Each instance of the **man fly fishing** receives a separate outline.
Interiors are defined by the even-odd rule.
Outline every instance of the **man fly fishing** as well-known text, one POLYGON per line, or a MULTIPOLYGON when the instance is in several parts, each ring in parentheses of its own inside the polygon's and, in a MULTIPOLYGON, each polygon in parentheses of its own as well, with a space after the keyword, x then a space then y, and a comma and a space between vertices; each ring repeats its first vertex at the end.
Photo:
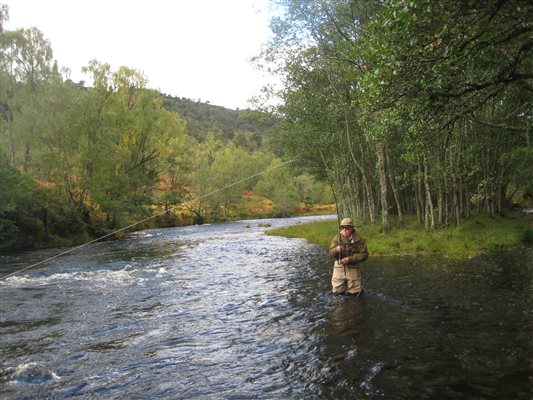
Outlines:
POLYGON ((367 259, 368 255, 368 250, 364 239, 356 232, 351 218, 344 218, 340 224, 340 233, 335 236, 332 241, 329 250, 329 254, 335 259, 332 278, 332 292, 336 295, 344 294, 359 295, 363 288, 361 280, 361 274, 359 269, 360 263, 367 259))

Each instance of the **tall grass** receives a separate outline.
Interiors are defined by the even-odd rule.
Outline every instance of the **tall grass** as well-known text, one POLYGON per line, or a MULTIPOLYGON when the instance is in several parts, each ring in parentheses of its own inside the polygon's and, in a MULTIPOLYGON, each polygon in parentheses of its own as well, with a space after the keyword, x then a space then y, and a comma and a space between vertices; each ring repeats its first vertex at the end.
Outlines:
MULTIPOLYGON (((456 227, 444 228, 429 230, 419 224, 411 217, 400 227, 396 222, 388 232, 383 232, 378 224, 358 224, 356 228, 360 235, 365 239, 371 255, 428 254, 436 254, 457 259, 464 259, 479 253, 483 253, 511 246, 524 245, 532 245, 533 239, 532 217, 522 214, 513 218, 477 216, 456 227)), ((281 228, 268 231, 269 235, 304 238, 313 243, 328 247, 333 237, 338 231, 337 220, 301 224, 286 228, 281 228)))

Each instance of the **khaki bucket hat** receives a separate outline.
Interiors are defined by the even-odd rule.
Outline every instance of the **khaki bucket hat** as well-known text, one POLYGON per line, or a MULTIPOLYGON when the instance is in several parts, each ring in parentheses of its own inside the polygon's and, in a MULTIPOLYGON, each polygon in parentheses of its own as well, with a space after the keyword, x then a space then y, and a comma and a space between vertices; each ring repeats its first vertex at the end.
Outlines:
POLYGON ((349 218, 345 218, 341 221, 340 225, 341 227, 344 226, 349 226, 353 227, 354 226, 352 220, 349 218))

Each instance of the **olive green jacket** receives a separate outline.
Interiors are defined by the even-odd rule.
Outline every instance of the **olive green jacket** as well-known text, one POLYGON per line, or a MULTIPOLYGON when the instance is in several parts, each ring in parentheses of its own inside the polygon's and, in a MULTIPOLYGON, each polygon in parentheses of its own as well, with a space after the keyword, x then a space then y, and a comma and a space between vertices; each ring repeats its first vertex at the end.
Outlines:
POLYGON ((345 257, 349 257, 349 266, 354 266, 368 258, 368 250, 364 239, 354 231, 351 236, 347 238, 340 234, 337 234, 332 241, 329 250, 330 255, 337 260, 339 260, 345 257), (340 253, 336 250, 340 243, 341 249, 340 253))

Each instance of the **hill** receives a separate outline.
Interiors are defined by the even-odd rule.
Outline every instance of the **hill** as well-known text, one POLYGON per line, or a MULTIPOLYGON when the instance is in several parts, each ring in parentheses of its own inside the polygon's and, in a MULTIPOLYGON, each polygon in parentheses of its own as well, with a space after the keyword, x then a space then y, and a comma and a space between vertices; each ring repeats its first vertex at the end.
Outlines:
POLYGON ((238 145, 245 147, 254 147, 249 150, 257 149, 261 145, 263 136, 278 122, 272 115, 263 112, 246 109, 244 110, 234 110, 197 101, 186 98, 173 97, 166 95, 164 103, 165 109, 178 113, 187 123, 186 133, 201 142, 206 139, 208 133, 213 133, 216 138, 225 142, 233 141, 238 145))

